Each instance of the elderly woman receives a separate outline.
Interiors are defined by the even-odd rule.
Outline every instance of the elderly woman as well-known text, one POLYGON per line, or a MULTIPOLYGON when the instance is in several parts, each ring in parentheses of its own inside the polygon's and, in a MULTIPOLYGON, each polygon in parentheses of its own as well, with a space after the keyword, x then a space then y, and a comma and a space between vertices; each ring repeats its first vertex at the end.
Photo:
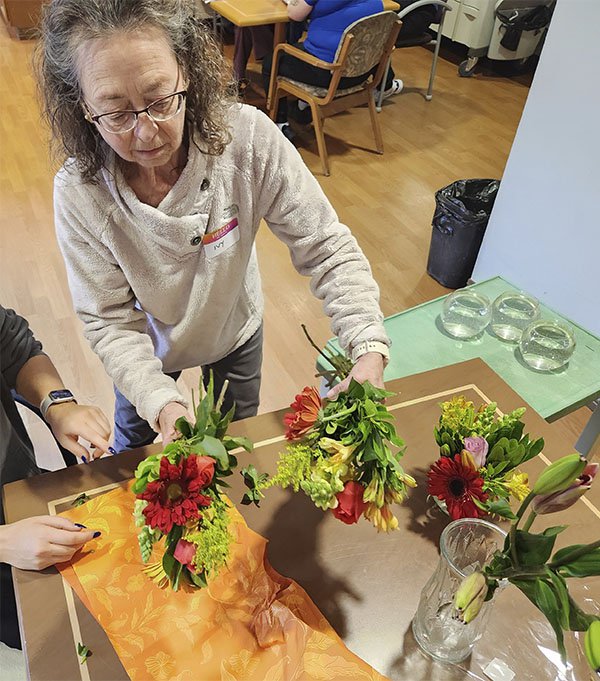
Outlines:
POLYGON ((51 0, 45 10, 39 65, 45 112, 66 162, 55 178, 55 222, 76 311, 83 322, 85 334, 115 384, 115 448, 121 450, 150 443, 159 431, 165 443, 177 436, 175 421, 187 413, 187 403, 174 382, 182 369, 197 366, 214 370, 217 389, 228 379, 225 407, 235 403, 237 419, 257 413, 261 369, 263 300, 254 242, 261 218, 289 248, 297 271, 311 277, 312 292, 321 300, 342 345, 355 359, 353 377, 380 385, 389 342, 382 324, 377 288, 366 259, 295 150, 265 114, 232 100, 229 74, 217 45, 195 16, 194 0, 51 0))

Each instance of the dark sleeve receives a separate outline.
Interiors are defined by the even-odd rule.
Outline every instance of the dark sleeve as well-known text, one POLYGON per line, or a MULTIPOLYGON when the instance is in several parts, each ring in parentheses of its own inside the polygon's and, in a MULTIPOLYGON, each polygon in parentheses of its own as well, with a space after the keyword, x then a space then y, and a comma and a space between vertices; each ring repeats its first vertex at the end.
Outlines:
POLYGON ((0 306, 0 372, 9 387, 15 388, 17 376, 23 366, 29 359, 43 353, 41 343, 35 339, 27 321, 13 310, 0 306))

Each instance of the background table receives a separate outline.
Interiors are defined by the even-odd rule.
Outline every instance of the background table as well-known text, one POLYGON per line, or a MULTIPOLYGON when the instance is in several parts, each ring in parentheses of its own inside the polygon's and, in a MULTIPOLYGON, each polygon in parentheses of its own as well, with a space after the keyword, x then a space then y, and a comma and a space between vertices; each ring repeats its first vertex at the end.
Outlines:
MULTIPOLYGON (((273 489, 259 508, 239 507, 250 527, 269 539, 269 558, 274 568, 302 585, 349 647, 390 679, 408 681, 483 679, 482 669, 494 656, 505 660, 516 673, 517 681, 559 678, 550 661, 557 658, 552 631, 529 602, 513 587, 498 594, 488 629, 470 659, 458 666, 441 666, 423 655, 414 641, 410 624, 418 603, 420 591, 438 562, 438 538, 448 519, 426 499, 425 469, 439 455, 431 432, 439 417, 439 402, 461 393, 476 403, 494 401, 506 412, 524 403, 482 360, 475 360, 391 382, 387 387, 399 393, 387 403, 408 446, 405 469, 417 478, 419 485, 405 505, 395 507, 401 529, 389 535, 380 535, 364 520, 351 527, 316 509, 304 495, 273 489)), ((75 596, 74 619, 70 619, 66 599, 74 597, 53 567, 40 573, 13 570, 22 621, 22 634, 32 681, 76 679, 121 680, 127 677, 104 632, 75 596), (76 641, 84 641, 94 653, 85 665, 80 665, 75 650, 76 641)), ((108 489, 129 477, 140 459, 155 450, 155 446, 10 484, 3 489, 8 522, 34 515, 62 510, 82 491, 108 489)), ((272 471, 278 453, 284 445, 281 412, 267 414, 233 424, 232 433, 249 437, 257 444, 253 456, 240 456, 241 467, 251 460, 262 470, 272 471)), ((600 486, 595 486, 589 498, 579 501, 559 519, 572 526, 559 537, 558 545, 596 540, 600 529, 600 486)), ((546 462, 567 453, 560 422, 550 425, 529 409, 524 418, 531 436, 544 436, 546 462)), ((572 593, 587 609, 598 608, 590 596, 600 593, 600 580, 571 580, 572 593)), ((589 680, 587 666, 568 636, 568 648, 578 681, 589 680)), ((239 474, 232 476, 231 498, 239 501, 243 490, 239 474)), ((527 470, 536 475, 545 466, 541 458, 527 463, 527 470)), ((547 525, 557 524, 558 519, 549 515, 547 525)), ((211 681, 198 669, 197 679, 211 681)))
MULTIPOLYGON (((285 25, 289 20, 287 12, 287 5, 281 0, 215 0, 208 5, 218 13, 239 27, 248 27, 269 24, 275 24, 274 46, 285 41, 285 25)), ((395 10, 400 8, 399 4, 390 0, 384 0, 384 10, 395 10)))
MULTIPOLYGON (((385 379, 389 380, 479 357, 495 371, 529 404, 545 419, 552 421, 595 399, 600 393, 600 339, 569 320, 575 331, 577 347, 567 367, 553 372, 537 372, 524 363, 516 345, 499 340, 488 327, 479 338, 472 340, 459 340, 448 335, 441 324, 440 315, 446 295, 386 318, 383 324, 393 344, 390 362, 385 371, 385 379)), ((492 301, 503 292, 518 289, 500 276, 467 287, 485 294, 492 301)), ((566 320, 552 309, 541 304, 542 318, 566 320)), ((340 350, 336 340, 330 339, 327 346, 340 350)), ((317 366, 324 368, 326 363, 321 359, 317 366)))

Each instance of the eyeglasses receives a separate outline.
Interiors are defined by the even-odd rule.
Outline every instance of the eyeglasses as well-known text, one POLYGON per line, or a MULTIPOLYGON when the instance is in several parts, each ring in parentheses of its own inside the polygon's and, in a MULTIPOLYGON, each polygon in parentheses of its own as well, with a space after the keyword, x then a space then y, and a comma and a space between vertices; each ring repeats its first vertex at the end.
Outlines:
POLYGON ((85 116, 88 121, 96 123, 108 132, 116 134, 124 134, 134 129, 141 114, 146 113, 153 122, 162 122, 171 119, 181 112, 188 91, 184 90, 172 94, 158 99, 153 102, 145 108, 137 111, 131 110, 123 110, 110 112, 98 115, 93 115, 88 111, 85 116))

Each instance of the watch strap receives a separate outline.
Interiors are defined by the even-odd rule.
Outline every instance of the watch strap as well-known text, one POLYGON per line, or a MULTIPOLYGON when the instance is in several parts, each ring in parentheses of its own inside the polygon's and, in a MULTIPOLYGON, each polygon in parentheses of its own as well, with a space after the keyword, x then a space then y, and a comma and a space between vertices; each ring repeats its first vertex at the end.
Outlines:
POLYGON ((71 402, 76 402, 75 397, 72 395, 59 398, 52 397, 50 393, 42 401, 40 405, 40 411, 44 420, 49 409, 52 405, 57 404, 71 402))
POLYGON ((351 355, 352 362, 356 362, 362 355, 372 352, 380 353, 384 359, 384 365, 387 365, 389 358, 389 349, 388 345, 380 341, 372 340, 366 340, 359 343, 352 348, 351 355))

